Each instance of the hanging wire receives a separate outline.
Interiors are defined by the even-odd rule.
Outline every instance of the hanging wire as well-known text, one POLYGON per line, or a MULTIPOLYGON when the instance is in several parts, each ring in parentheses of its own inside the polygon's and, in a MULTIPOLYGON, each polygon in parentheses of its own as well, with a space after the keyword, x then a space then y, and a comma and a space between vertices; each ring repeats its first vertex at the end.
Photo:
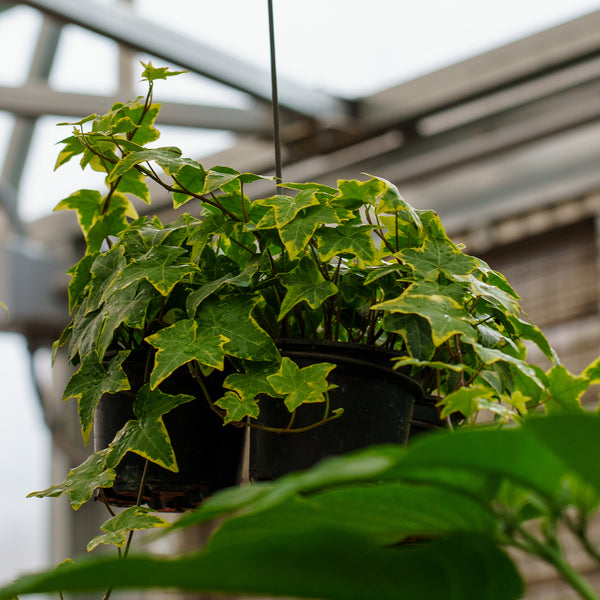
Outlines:
POLYGON ((282 181, 281 137, 280 132, 279 104, 278 95, 276 62, 275 41, 273 7, 273 0, 268 0, 269 28, 270 52, 271 81, 272 95, 273 127, 275 158, 275 175, 279 183, 282 181))

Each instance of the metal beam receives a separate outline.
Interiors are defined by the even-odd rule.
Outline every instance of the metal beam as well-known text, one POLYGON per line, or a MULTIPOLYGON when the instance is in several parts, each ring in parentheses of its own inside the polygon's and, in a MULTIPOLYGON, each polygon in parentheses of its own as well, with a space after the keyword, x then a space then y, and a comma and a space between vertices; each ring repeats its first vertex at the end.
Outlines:
MULTIPOLYGON (((83 117, 93 113, 101 114, 108 111, 117 99, 104 96, 58 92, 41 83, 28 83, 21 88, 0 87, 0 109, 26 117, 36 117, 49 114, 71 117, 83 117)), ((229 130, 237 133, 270 135, 271 131, 270 115, 268 110, 260 106, 245 109, 217 106, 164 102, 161 109, 160 124, 221 130, 229 130)))
MULTIPOLYGON (((262 100, 271 101, 270 78, 267 70, 233 57, 212 47, 141 17, 128 7, 117 4, 98 4, 83 0, 23 0, 22 2, 56 18, 86 28, 132 48, 155 56, 249 94, 262 100)), ((300 114, 326 122, 344 122, 348 116, 348 107, 343 100, 301 85, 284 78, 279 78, 279 99, 281 106, 300 114)))

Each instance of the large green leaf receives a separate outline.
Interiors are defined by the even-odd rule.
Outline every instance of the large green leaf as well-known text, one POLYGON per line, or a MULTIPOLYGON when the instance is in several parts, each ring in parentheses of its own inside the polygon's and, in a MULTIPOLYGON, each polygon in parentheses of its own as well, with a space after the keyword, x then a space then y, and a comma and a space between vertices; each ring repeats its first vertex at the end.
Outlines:
POLYGON ((71 507, 75 510, 91 499, 95 489, 111 487, 116 476, 114 469, 107 467, 107 457, 110 449, 105 449, 91 455, 84 463, 70 470, 66 479, 62 483, 54 485, 45 490, 30 493, 27 497, 56 497, 65 494, 69 494, 71 507))
POLYGON ((223 335, 229 339, 224 348, 226 354, 243 359, 255 361, 275 361, 279 360, 279 354, 272 339, 258 324, 252 315, 252 312, 256 306, 257 298, 250 295, 239 294, 227 296, 227 301, 222 301, 216 294, 207 299, 200 305, 195 319, 198 325, 197 333, 198 337, 223 335))
POLYGON ((283 195, 276 195, 267 199, 258 200, 253 203, 253 212, 258 207, 266 207, 270 209, 257 223, 256 228, 263 228, 282 227, 291 221, 301 210, 310 206, 319 205, 319 201, 314 190, 309 190, 309 193, 301 193, 294 197, 283 195))
POLYGON ((197 322, 190 319, 186 319, 178 321, 170 327, 161 330, 145 339, 146 341, 157 349, 154 368, 150 377, 150 385, 153 390, 178 368, 192 361, 196 361, 203 365, 221 370, 224 366, 224 345, 230 340, 222 334, 210 333, 204 330, 199 331, 197 322))
POLYGON ((318 363, 301 368, 288 357, 284 357, 277 372, 266 378, 277 394, 285 397, 284 402, 290 412, 294 411, 297 407, 304 403, 324 402, 326 393, 331 387, 327 380, 329 373, 336 367, 332 363, 318 363))
POLYGON ((411 356, 414 358, 427 361, 432 358, 435 348, 432 339, 432 334, 431 327, 428 321, 419 315, 388 312, 386 312, 383 319, 382 326, 386 331, 397 333, 402 337, 411 356))
POLYGON ((281 277, 281 283, 288 290, 281 304, 278 320, 283 319, 288 312, 295 306, 304 301, 312 308, 315 309, 321 305, 325 299, 335 294, 338 289, 333 282, 326 280, 319 270, 314 261, 309 258, 304 257, 295 268, 281 277))
POLYGON ((110 453, 107 460, 107 464, 112 467, 116 466, 129 450, 161 466, 175 472, 179 470, 168 432, 164 424, 163 415, 181 404, 194 400, 194 396, 182 395, 176 396, 165 394, 159 390, 151 390, 148 383, 139 390, 133 405, 133 410, 137 420, 129 420, 117 434, 114 440, 110 445, 110 453))
POLYGON ((105 533, 94 538, 86 545, 89 552, 101 544, 113 544, 121 549, 126 544, 128 537, 130 531, 143 530, 159 527, 165 527, 170 524, 163 519, 152 513, 152 509, 140 506, 132 506, 104 522, 100 528, 105 533))
POLYGON ((130 389, 129 381, 121 365, 130 352, 125 351, 117 354, 106 367, 99 361, 95 353, 85 356, 79 369, 71 377, 63 393, 63 400, 74 398, 78 399, 79 415, 84 443, 87 444, 92 428, 95 410, 103 394, 117 392, 130 389))
POLYGON ((377 485, 359 485, 330 490, 317 494, 294 497, 260 513, 244 514, 226 521, 210 541, 210 547, 215 548, 238 543, 245 539, 254 539, 277 534, 284 536, 292 532, 313 531, 334 528, 360 532, 380 544, 389 545, 400 542, 410 536, 439 536, 457 532, 470 532, 493 533, 496 527, 496 520, 490 510, 477 500, 463 494, 434 485, 413 485, 396 482, 387 482, 377 485))
POLYGON ((512 600, 520 597, 523 590, 521 581, 513 564, 488 538, 479 534, 453 536, 418 547, 398 548, 380 548, 362 535, 334 529, 315 532, 276 535, 258 540, 246 539, 231 547, 209 550, 199 554, 174 560, 131 557, 126 560, 112 559, 99 559, 36 575, 29 575, 0 591, 0 600, 31 593, 96 591, 108 588, 123 589, 158 588, 331 600, 418 600, 443 598, 449 600, 512 600))

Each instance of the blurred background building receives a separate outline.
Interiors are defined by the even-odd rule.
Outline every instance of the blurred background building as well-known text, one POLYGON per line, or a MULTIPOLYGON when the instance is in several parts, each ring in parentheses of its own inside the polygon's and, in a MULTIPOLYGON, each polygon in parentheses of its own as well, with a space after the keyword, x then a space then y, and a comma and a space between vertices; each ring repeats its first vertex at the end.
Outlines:
MULTIPOLYGON (((388 0, 275 2, 280 80, 284 180, 329 182, 370 172, 393 181, 413 206, 436 209, 453 237, 509 277, 530 317, 543 328, 568 368, 577 373, 600 353, 599 277, 600 151, 600 14, 598 1, 477 3, 431 0, 406 8, 388 0)), ((60 390, 66 377, 64 364, 50 371, 48 350, 66 322, 66 270, 73 262, 79 240, 74 215, 50 212, 56 203, 80 187, 102 186, 100 178, 79 173, 75 164, 52 174, 56 142, 70 133, 55 123, 106 111, 112 103, 141 93, 139 59, 185 68, 191 73, 157 85, 156 98, 164 104, 159 121, 163 145, 177 145, 208 167, 220 164, 266 174, 273 172, 266 2, 255 0, 173 0, 167 4, 153 1, 32 0, 0 3, 0 296, 11 312, 0 315, 0 372, 3 380, 0 479, 9 490, 0 501, 0 575, 4 581, 16 574, 82 551, 105 515, 88 506, 73 515, 65 501, 23 500, 24 494, 59 480, 85 457, 72 406, 60 404, 60 390)), ((570 598, 545 569, 529 567, 530 598, 570 598)), ((156 197, 158 210, 170 211, 168 198, 156 197)))

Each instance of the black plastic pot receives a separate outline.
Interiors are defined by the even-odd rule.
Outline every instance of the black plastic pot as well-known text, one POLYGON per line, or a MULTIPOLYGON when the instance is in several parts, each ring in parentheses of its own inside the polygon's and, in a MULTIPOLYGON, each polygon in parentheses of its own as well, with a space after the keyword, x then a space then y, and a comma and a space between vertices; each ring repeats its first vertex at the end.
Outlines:
MULTIPOLYGON (((234 485, 239 481, 240 469, 244 438, 244 430, 231 426, 224 426, 221 418, 210 409, 198 384, 190 375, 187 367, 182 367, 160 385, 160 390, 171 395, 184 394, 195 396, 195 400, 182 404, 163 416, 174 450, 180 472, 175 473, 150 462, 141 500, 155 510, 173 512, 186 510, 195 507, 205 498, 220 489, 234 485)), ((103 396, 96 412, 94 427, 94 446, 96 450, 107 447, 119 429, 130 419, 135 418, 132 411, 133 394, 129 392, 103 396)), ((129 451, 117 468, 117 475, 113 487, 104 489, 103 493, 110 504, 118 506, 130 506, 135 505, 145 463, 145 459, 129 451)), ((135 392, 142 384, 147 354, 141 353, 129 357, 122 365, 135 392)), ((222 382, 226 374, 216 372, 204 380, 214 400, 222 395, 222 382)))
MULTIPOLYGON (((288 340, 277 343, 281 354, 291 358, 301 367, 320 362, 330 362, 336 365, 328 379, 339 387, 329 392, 331 409, 344 408, 344 415, 321 426, 302 433, 277 433, 254 429, 250 433, 249 475, 252 480, 270 480, 290 472, 307 468, 327 456, 338 455, 377 443, 407 443, 414 402, 422 397, 422 390, 418 383, 398 371, 393 370, 390 361, 393 355, 365 345, 288 340)), ((260 401, 258 424, 271 427, 285 428, 290 420, 290 414, 281 400, 265 398, 260 401)), ((319 421, 323 416, 325 406, 321 403, 301 405, 297 410, 292 427, 300 428, 319 421)))

